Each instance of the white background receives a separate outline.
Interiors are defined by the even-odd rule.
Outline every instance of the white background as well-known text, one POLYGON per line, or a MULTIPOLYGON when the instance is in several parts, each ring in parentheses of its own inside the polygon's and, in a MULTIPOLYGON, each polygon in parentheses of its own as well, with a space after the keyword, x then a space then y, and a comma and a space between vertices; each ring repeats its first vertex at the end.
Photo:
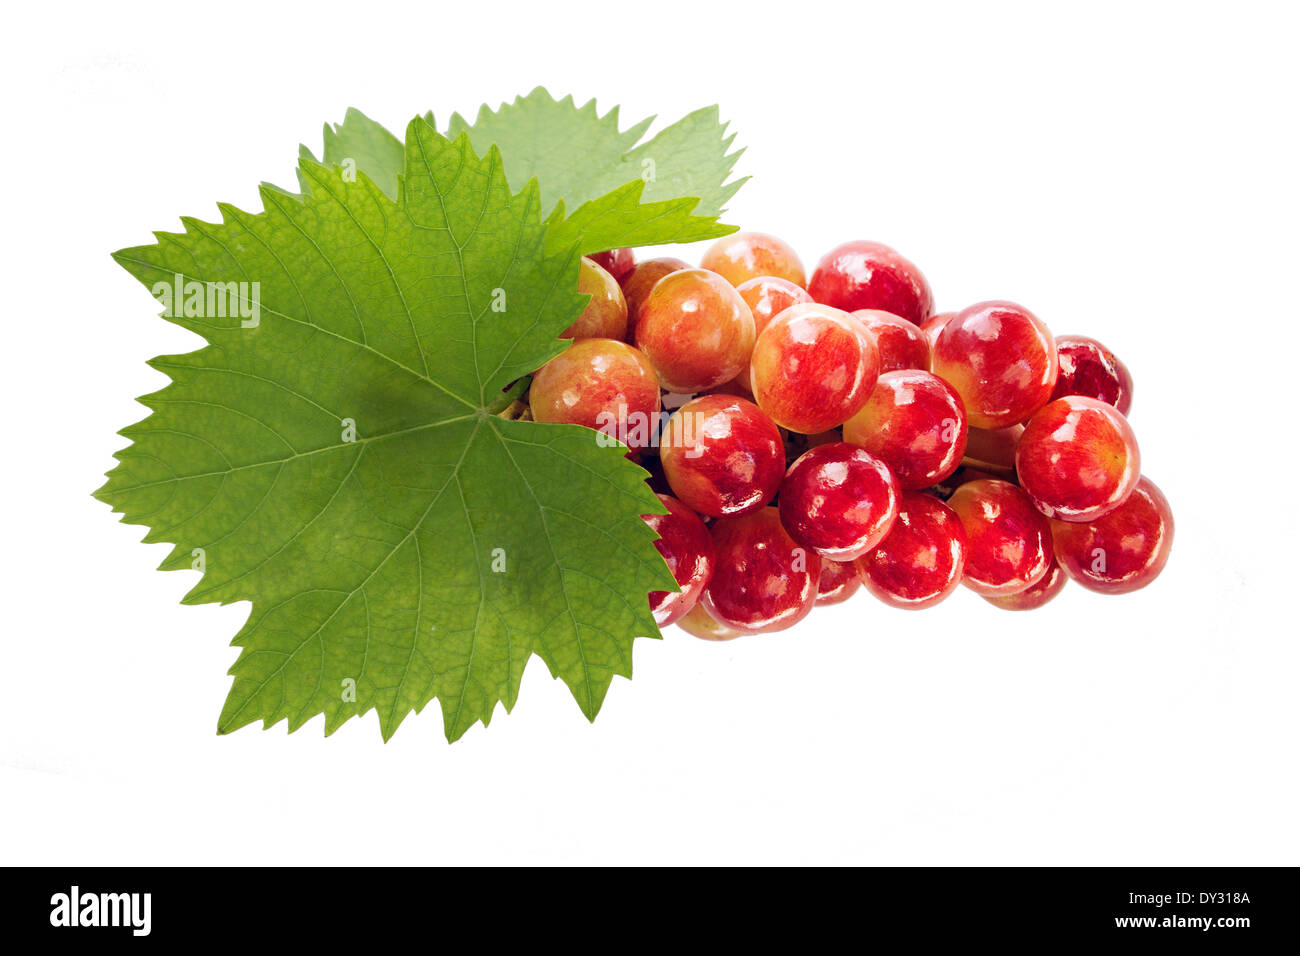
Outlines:
POLYGON ((303 6, 146 4, 28 5, 6 13, 12 46, 3 63, 5 339, 4 608, 0 682, 0 861, 7 863, 753 863, 1297 864, 1298 856, 1296 579, 1298 158, 1294 13, 1283 4, 933 4, 480 3, 391 6, 370 2, 303 6), (214 735, 246 605, 180 607, 195 574, 153 571, 166 552, 90 497, 123 441, 114 432, 145 413, 132 398, 165 384, 145 359, 197 347, 107 255, 191 215, 214 219, 217 199, 256 209, 260 180, 291 184, 298 143, 319 147, 321 125, 354 104, 394 129, 430 107, 441 121, 541 85, 664 122, 717 101, 747 150, 738 172, 751 175, 726 220, 786 237, 811 266, 824 250, 851 237, 887 241, 924 268, 944 310, 995 296, 1024 302, 1058 331, 1094 334, 1120 354, 1136 375, 1135 423, 1147 473, 1165 490, 1177 514, 1177 540, 1167 573, 1145 592, 1109 599, 1073 587, 1042 612, 1008 615, 965 591, 927 613, 891 611, 864 594, 783 634, 711 646, 672 629, 663 642, 637 642, 635 682, 616 681, 594 726, 534 659, 515 711, 447 746, 435 704, 382 745, 373 713, 324 739, 319 718, 290 737, 284 727, 214 735))

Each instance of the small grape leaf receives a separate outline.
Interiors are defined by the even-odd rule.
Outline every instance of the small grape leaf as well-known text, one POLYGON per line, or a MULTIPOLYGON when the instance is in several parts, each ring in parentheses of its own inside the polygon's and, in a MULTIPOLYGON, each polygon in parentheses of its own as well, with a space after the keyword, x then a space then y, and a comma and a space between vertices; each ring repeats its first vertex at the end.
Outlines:
POLYGON ((718 216, 745 180, 726 181, 743 150, 727 153, 735 135, 728 136, 716 105, 697 110, 638 146, 654 117, 647 118, 620 132, 618 107, 599 117, 594 99, 578 108, 570 95, 557 102, 542 86, 493 112, 483 105, 472 124, 456 113, 450 120, 449 135, 467 134, 480 152, 495 144, 503 153, 508 180, 514 184, 536 177, 540 184, 542 209, 549 211, 562 201, 576 207, 635 180, 644 181, 646 202, 696 196, 700 201, 694 212, 702 216, 718 216))
MULTIPOLYGON (((452 115, 448 137, 466 133, 480 154, 495 144, 503 153, 508 181, 518 187, 534 178, 540 182, 542 209, 552 216, 565 205, 580 207, 631 183, 641 183, 645 193, 636 193, 635 202, 699 200, 682 208, 701 217, 716 219, 746 178, 726 182, 743 150, 727 153, 733 141, 714 106, 695 111, 641 145, 637 145, 653 121, 651 116, 620 132, 617 106, 600 118, 594 100, 578 108, 570 95, 557 102, 542 86, 495 111, 482 106, 473 125, 458 114, 452 115)), ((357 109, 348 109, 342 124, 324 125, 323 163, 339 166, 350 160, 392 198, 397 197, 397 180, 404 162, 402 142, 357 109)), ((299 154, 313 160, 313 154, 303 145, 299 154)), ((303 193, 309 189, 299 173, 303 193)), ((644 245, 648 242, 628 241, 628 245, 644 245)), ((431 113, 424 118, 436 126, 431 113)), ((692 241, 702 235, 676 241, 692 241)))
MULTIPOLYGON (((349 107, 341 124, 324 124, 322 162, 329 166, 342 166, 351 160, 357 170, 363 172, 390 198, 396 199, 398 194, 398 179, 404 168, 405 152, 404 143, 381 125, 357 109, 349 107)), ((309 192, 309 186, 300 167, 298 174, 302 194, 309 192)), ((303 144, 300 148, 300 158, 315 160, 314 154, 303 144)), ((434 125, 431 113, 426 118, 429 124, 434 125)))
MULTIPOLYGON (((512 194, 498 149, 479 156, 463 134, 451 142, 419 118, 407 128, 396 201, 363 171, 354 181, 304 157, 302 199, 265 186, 260 215, 222 204, 220 224, 184 218, 184 233, 157 233, 157 244, 121 250, 114 259, 161 298, 178 282, 236 293, 242 312, 185 296, 165 316, 208 341, 199 351, 152 360, 172 381, 141 401, 152 414, 121 433, 132 440, 97 494, 129 523, 148 525, 145 541, 173 543, 162 569, 200 568, 205 572, 185 603, 252 601, 251 616, 232 642, 241 648, 218 732, 287 720, 291 731, 323 712, 326 733, 374 708, 386 740, 408 714, 439 698, 449 741, 515 703, 524 666, 534 652, 569 686, 584 714, 594 720, 614 675, 630 676, 633 638, 658 635, 644 595, 675 586, 640 514, 663 511, 637 467, 584 428, 505 420, 503 390, 567 346, 558 336, 586 301, 576 291, 578 256, 592 241, 566 218, 542 221, 539 188, 532 180, 512 194)), ((651 203, 637 209, 626 189, 577 211, 619 245, 632 236, 668 241, 680 223, 651 203)))

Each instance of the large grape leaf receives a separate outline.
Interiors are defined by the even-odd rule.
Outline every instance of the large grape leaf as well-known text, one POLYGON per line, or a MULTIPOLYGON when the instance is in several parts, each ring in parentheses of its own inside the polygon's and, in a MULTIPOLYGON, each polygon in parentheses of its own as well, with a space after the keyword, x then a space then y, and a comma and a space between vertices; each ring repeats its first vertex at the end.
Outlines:
MULTIPOLYGON (((451 117, 448 136, 466 133, 480 154, 495 144, 503 154, 508 181, 517 188, 535 177, 540 184, 542 208, 548 215, 598 199, 631 182, 644 184, 643 202, 672 201, 693 197, 698 201, 685 207, 700 217, 717 217, 746 179, 727 180, 743 149, 728 153, 735 135, 727 135, 716 105, 695 111, 638 146, 654 117, 647 118, 620 132, 618 107, 599 117, 594 99, 579 108, 570 96, 558 101, 542 87, 494 111, 483 106, 472 124, 456 113, 451 117)), ((401 141, 357 109, 349 109, 342 123, 324 126, 322 161, 329 166, 352 162, 390 196, 395 196, 403 159, 401 141)), ((302 156, 314 158, 304 145, 302 156)), ((426 114, 427 122, 434 124, 433 114, 426 114)))
MULTIPOLYGON (((337 170, 302 159, 303 198, 264 186, 260 215, 220 204, 221 223, 184 219, 184 233, 157 233, 157 244, 121 250, 114 258, 158 295, 174 282, 259 283, 256 310, 252 286, 238 287, 240 306, 261 320, 215 314, 211 301, 194 316, 176 304, 169 319, 205 337, 205 348, 152 361, 172 381, 141 400, 153 413, 121 433, 132 440, 97 495, 132 523, 149 526, 145 541, 175 544, 161 568, 205 571, 186 603, 252 601, 219 731, 287 719, 290 731, 323 712, 327 734, 351 717, 375 708, 386 740, 409 713, 438 697, 450 741, 515 701, 524 666, 534 652, 570 687, 584 714, 593 719, 615 674, 630 676, 633 638, 657 633, 645 599, 647 591, 675 586, 640 515, 662 510, 644 482, 643 471, 578 427, 509 420, 497 414, 510 400, 503 390, 567 346, 557 338, 586 302, 576 291, 578 258, 595 241, 563 218, 542 222, 539 187, 531 181, 512 194, 498 150, 478 155, 465 135, 449 141, 419 118, 405 131, 404 170, 394 199, 364 173, 349 181, 337 170)), ((606 222, 600 244, 613 237, 612 221, 644 241, 675 241, 675 229, 729 231, 711 220, 665 216, 659 202, 638 207, 626 188, 590 205, 583 221, 606 222)))

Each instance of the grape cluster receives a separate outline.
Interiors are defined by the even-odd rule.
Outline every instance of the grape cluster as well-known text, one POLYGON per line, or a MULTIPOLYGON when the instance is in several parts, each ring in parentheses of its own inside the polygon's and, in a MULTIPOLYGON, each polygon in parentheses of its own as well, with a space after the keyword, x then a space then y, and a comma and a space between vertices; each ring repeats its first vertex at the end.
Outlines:
POLYGON ((527 412, 537 421, 582 424, 626 445, 668 511, 645 517, 680 590, 648 595, 655 619, 711 641, 788 628, 818 605, 842 602, 862 587, 887 605, 918 610, 939 603, 962 584, 999 608, 1021 610, 1042 607, 1072 579, 1088 589, 1114 595, 1150 584, 1167 562, 1173 534, 1172 510, 1158 488, 1141 473, 1137 441, 1127 419, 1134 385, 1124 364, 1100 342, 1081 336, 1054 336, 1030 310, 1009 301, 983 301, 957 312, 935 313, 931 288, 918 268, 886 245, 864 241, 847 242, 823 256, 809 279, 794 249, 770 234, 738 233, 716 242, 697 268, 671 256, 637 262, 630 249, 618 249, 581 260, 579 290, 592 298, 565 336, 574 344, 533 375, 527 412))

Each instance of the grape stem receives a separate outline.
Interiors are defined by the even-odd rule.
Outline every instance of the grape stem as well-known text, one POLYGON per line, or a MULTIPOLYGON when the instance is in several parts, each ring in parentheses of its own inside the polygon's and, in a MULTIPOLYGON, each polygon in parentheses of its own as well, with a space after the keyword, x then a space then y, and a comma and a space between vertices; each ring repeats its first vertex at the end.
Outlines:
POLYGON ((982 461, 965 455, 962 460, 962 466, 971 468, 991 474, 1013 483, 1018 483, 1017 474, 1014 468, 982 461))
POLYGON ((511 421, 533 421, 530 405, 522 400, 517 399, 496 415, 500 418, 511 421))

